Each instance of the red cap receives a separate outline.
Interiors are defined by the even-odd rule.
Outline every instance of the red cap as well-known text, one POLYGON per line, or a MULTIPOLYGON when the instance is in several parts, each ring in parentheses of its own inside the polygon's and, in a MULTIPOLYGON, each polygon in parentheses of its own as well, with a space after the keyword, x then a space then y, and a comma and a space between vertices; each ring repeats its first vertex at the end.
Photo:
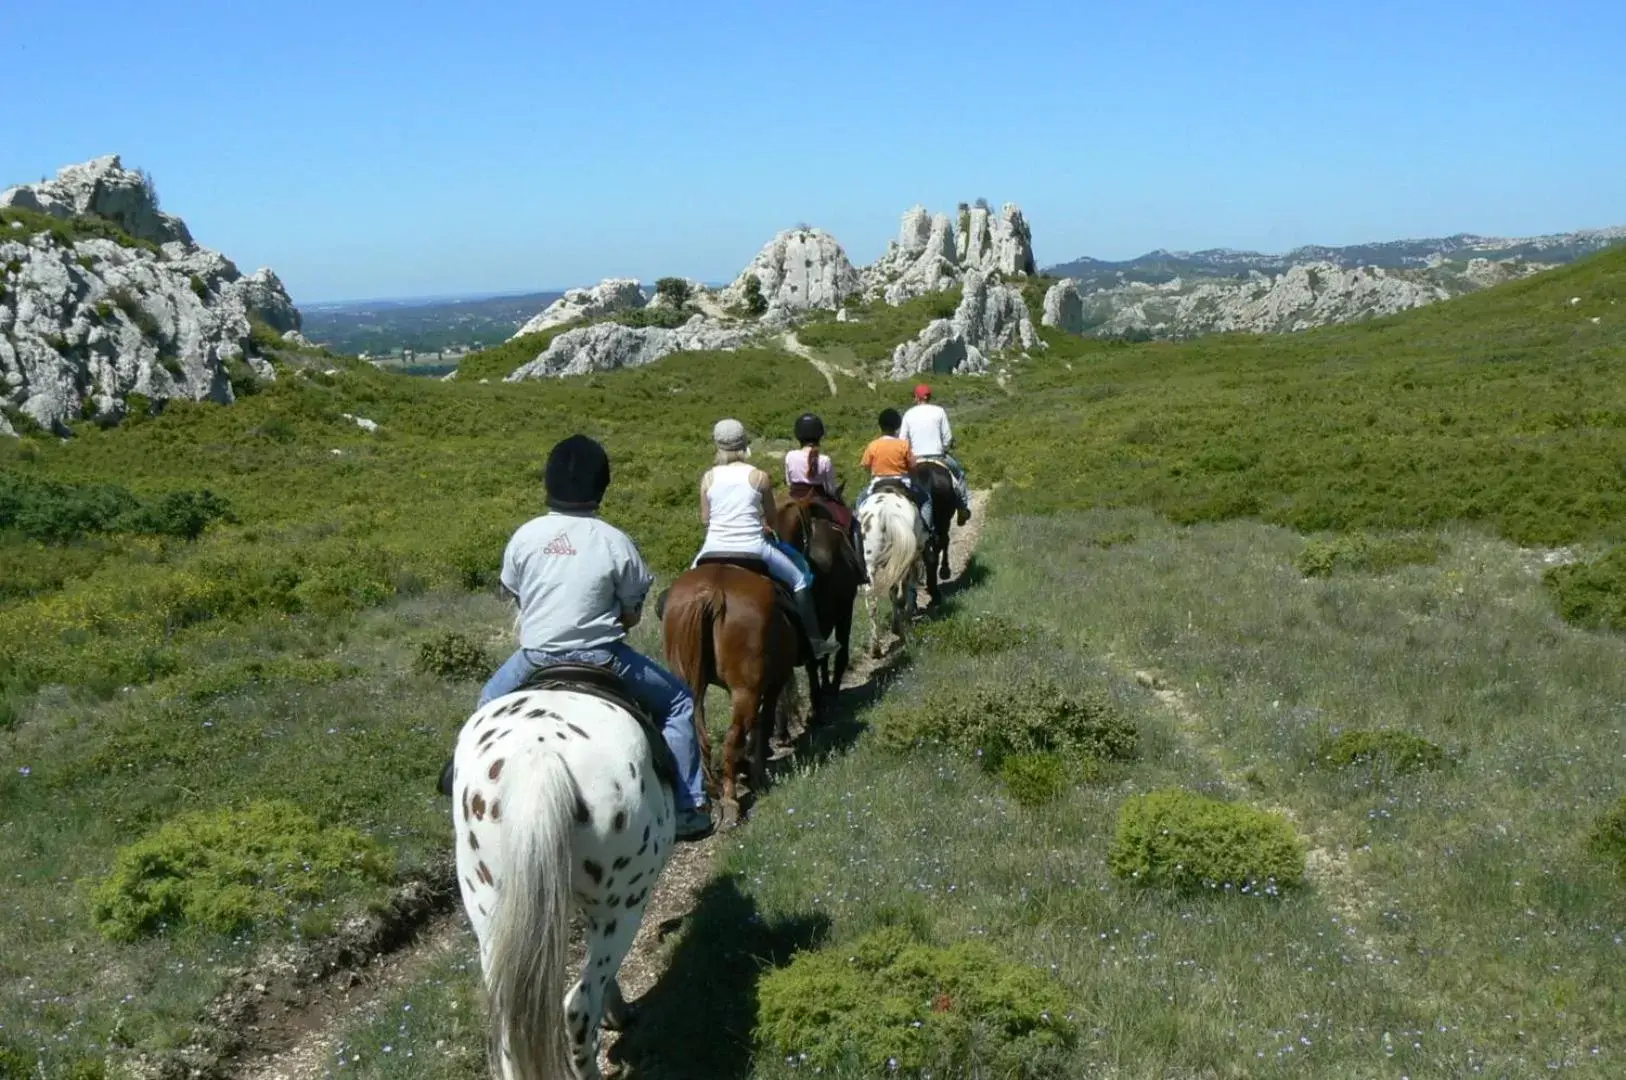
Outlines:
POLYGON ((931 392, 930 387, 925 384, 918 384, 914 389, 914 400, 919 401, 924 400, 930 396, 931 392))

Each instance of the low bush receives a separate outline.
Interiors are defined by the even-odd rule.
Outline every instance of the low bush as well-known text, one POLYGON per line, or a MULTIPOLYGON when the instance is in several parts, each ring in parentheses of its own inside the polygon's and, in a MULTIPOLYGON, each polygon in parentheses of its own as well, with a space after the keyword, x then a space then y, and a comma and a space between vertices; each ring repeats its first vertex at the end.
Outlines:
POLYGON ((1223 802, 1177 788, 1132 797, 1121 808, 1108 862, 1113 873, 1138 885, 1183 891, 1233 889, 1244 893, 1273 895, 1303 883, 1306 850, 1289 823, 1279 815, 1238 804, 1223 802))
POLYGON ((1339 572, 1381 574, 1404 565, 1427 565, 1435 563, 1447 549, 1445 543, 1437 537, 1427 536, 1380 537, 1362 533, 1353 533, 1327 539, 1309 540, 1295 559, 1296 568, 1306 577, 1328 577, 1339 572))
POLYGON ((293 906, 335 896, 341 886, 391 882, 394 873, 387 853, 372 840, 349 828, 327 828, 293 803, 262 800, 243 809, 190 813, 167 823, 152 834, 120 850, 111 873, 92 890, 91 915, 100 932, 110 940, 125 941, 184 926, 225 933, 285 918, 293 906))
POLYGON ((1626 881, 1626 795, 1622 795, 1618 801, 1596 821, 1589 837, 1589 847, 1594 855, 1612 865, 1624 881, 1626 881))
POLYGON ((964 942, 945 948, 915 943, 906 932, 893 926, 847 944, 801 953, 787 966, 764 975, 759 984, 757 1038, 766 1050, 816 1072, 848 1067, 858 1073, 912 1076, 962 1075, 969 1067, 1012 1078, 1055 1075, 1061 1053, 1076 1042, 1076 1029, 1064 990, 1040 970, 1007 961, 984 942, 964 942))
POLYGON ((921 628, 917 639, 924 645, 941 651, 970 656, 981 656, 1027 646, 1038 637, 1033 630, 998 615, 985 613, 973 614, 957 613, 949 618, 932 621, 921 628))
MULTIPOLYGON (((1055 755, 1086 768, 1091 775, 1099 775, 1101 764, 1133 760, 1138 753, 1138 732, 1132 721, 1120 713, 1103 693, 1091 689, 1073 693, 1048 680, 1026 680, 1007 685, 984 684, 937 688, 920 703, 897 701, 887 707, 878 724, 880 743, 898 751, 925 743, 944 745, 975 754, 984 769, 1000 773, 1009 757, 1021 755, 1055 755)), ((1016 776, 1022 770, 1041 767, 1018 765, 1016 776)))
POLYGON ((235 520, 229 503, 207 489, 171 491, 146 503, 119 485, 101 483, 81 484, 61 483, 13 473, 0 473, 0 529, 13 529, 32 541, 60 544, 98 534, 146 534, 195 540, 216 520, 235 520))
POLYGON ((1012 754, 1005 758, 1000 768, 1000 778, 1012 798, 1022 805, 1031 807, 1045 804, 1058 798, 1067 787, 1069 777, 1066 761, 1059 755, 1053 753, 1012 754))
POLYGON ((1352 729, 1324 739, 1313 754, 1317 767, 1335 770, 1362 764, 1395 775, 1438 769, 1446 762, 1445 752, 1432 742, 1407 732, 1391 729, 1352 729))
POLYGON ((1592 562, 1553 567, 1544 573, 1544 582, 1553 596, 1560 616, 1567 622, 1589 629, 1626 630, 1626 544, 1612 548, 1602 557, 1592 562))
POLYGON ((458 681, 475 681, 488 679, 496 667, 491 656, 481 644, 464 634, 448 630, 420 643, 414 662, 414 669, 421 673, 458 681))

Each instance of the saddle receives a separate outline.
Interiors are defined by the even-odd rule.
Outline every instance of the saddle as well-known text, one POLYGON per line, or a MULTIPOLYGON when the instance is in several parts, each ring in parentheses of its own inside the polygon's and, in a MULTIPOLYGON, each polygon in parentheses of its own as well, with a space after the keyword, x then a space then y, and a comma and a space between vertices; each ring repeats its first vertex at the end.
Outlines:
POLYGON ((700 557, 696 566, 712 564, 731 565, 762 576, 773 586, 776 606, 788 619, 795 632, 800 648, 811 652, 811 644, 808 640, 791 590, 771 574, 765 560, 755 556, 731 553, 710 553, 700 557))
MULTIPOLYGON (((677 764, 660 728, 659 718, 653 717, 630 693, 621 677, 608 668, 586 663, 559 663, 534 671, 515 692, 535 690, 567 690, 595 697, 623 710, 636 719, 647 739, 656 776, 671 791, 677 790, 678 780, 677 764)), ((452 762, 448 761, 441 778, 440 789, 443 795, 452 795, 452 762)))

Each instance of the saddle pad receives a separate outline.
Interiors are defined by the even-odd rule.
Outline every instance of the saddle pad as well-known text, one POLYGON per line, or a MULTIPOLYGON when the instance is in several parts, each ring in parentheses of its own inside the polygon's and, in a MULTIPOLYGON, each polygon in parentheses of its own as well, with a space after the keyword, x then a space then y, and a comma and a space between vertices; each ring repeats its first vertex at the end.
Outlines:
POLYGON ((518 689, 519 691, 556 689, 572 691, 597 698, 626 711, 637 720, 648 741, 657 777, 671 790, 676 790, 678 775, 675 759, 661 731, 660 718, 653 717, 627 690, 624 682, 614 671, 591 664, 566 663, 551 665, 534 671, 518 689))

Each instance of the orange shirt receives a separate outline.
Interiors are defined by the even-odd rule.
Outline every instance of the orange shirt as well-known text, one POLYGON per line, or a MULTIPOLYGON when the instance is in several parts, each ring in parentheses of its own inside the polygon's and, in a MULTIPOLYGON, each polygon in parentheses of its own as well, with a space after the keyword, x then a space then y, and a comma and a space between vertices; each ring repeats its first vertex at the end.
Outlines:
POLYGON ((865 448, 860 464, 874 476, 907 476, 916 461, 907 441, 901 438, 884 435, 875 439, 865 448))

